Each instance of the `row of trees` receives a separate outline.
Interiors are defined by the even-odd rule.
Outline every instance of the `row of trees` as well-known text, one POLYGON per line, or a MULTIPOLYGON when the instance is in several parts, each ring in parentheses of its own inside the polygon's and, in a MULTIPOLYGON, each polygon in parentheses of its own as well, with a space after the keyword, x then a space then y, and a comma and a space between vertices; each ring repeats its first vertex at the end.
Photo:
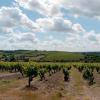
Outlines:
POLYGON ((0 61, 10 62, 21 61, 28 62, 30 57, 23 55, 19 55, 19 56, 12 54, 4 54, 0 57, 0 61))
POLYGON ((28 78, 28 86, 30 87, 31 86, 31 82, 35 76, 36 77, 39 76, 40 77, 40 81, 46 80, 45 79, 46 73, 49 77, 50 76, 56 73, 57 72, 62 71, 64 75, 64 81, 69 81, 69 75, 71 67, 60 66, 56 65, 52 66, 48 65, 47 66, 33 67, 35 66, 27 67, 25 71, 26 71, 26 74, 28 78))
POLYGON ((81 72, 84 79, 87 80, 89 85, 93 85, 95 83, 94 80, 94 71, 97 71, 98 74, 100 74, 100 67, 99 66, 89 65, 83 65, 79 66, 75 67, 77 66, 73 66, 79 70, 79 72, 81 72))
POLYGON ((27 76, 28 78, 28 84, 29 88, 33 79, 34 78, 38 76, 40 77, 40 81, 45 80, 45 76, 47 75, 50 76, 56 73, 57 72, 62 71, 64 75, 64 81, 69 81, 69 74, 71 67, 65 66, 66 65, 53 64, 49 65, 51 64, 38 65, 32 64, 27 64, 27 66, 24 62, 24 64, 16 63, 11 63, 7 62, 9 63, 5 62, 7 63, 2 62, 0 65, 0 71, 4 71, 15 72, 13 73, 18 72, 20 72, 24 78, 24 76, 27 76))
POLYGON ((68 65, 64 64, 50 64, 50 63, 48 64, 44 63, 46 64, 27 63, 12 63, 14 62, 10 63, 8 61, 8 63, 3 62, 1 63, 0 64, 0 71, 4 71, 15 72, 20 72, 24 78, 24 76, 27 76, 28 78, 28 86, 30 86, 33 79, 35 77, 39 76, 41 81, 46 79, 45 78, 46 75, 51 76, 51 75, 56 73, 57 72, 62 71, 64 76, 64 81, 69 81, 70 73, 70 71, 73 66, 79 70, 82 74, 83 78, 88 81, 89 85, 92 85, 94 82, 94 76, 93 74, 95 69, 100 75, 100 66, 97 64, 93 64, 95 65, 91 64, 92 65, 87 64, 66 64, 68 65))
POLYGON ((60 56, 60 53, 57 54, 59 55, 57 58, 55 54, 50 56, 50 55, 49 53, 47 57, 46 53, 39 53, 40 52, 34 51, 37 52, 37 53, 31 54, 33 55, 27 54, 20 53, 20 54, 12 52, 4 53, 0 56, 0 60, 3 61, 7 62, 6 61, 12 62, 15 61, 22 61, 27 62, 31 60, 33 61, 42 62, 88 62, 86 63, 92 62, 90 63, 96 62, 100 62, 100 57, 99 53, 95 54, 97 53, 92 53, 94 54, 90 53, 84 53, 80 54, 82 53, 77 54, 77 57, 74 57, 73 53, 72 55, 70 54, 72 57, 71 59, 69 55, 69 57, 65 56, 64 55, 64 54, 60 56))
POLYGON ((27 75, 29 78, 29 82, 28 80, 29 84, 30 87, 30 84, 33 78, 37 76, 39 76, 41 81, 46 79, 45 78, 45 77, 47 73, 49 77, 50 75, 51 77, 51 75, 56 73, 57 72, 62 71, 63 73, 65 83, 66 82, 68 82, 70 77, 70 71, 73 66, 79 70, 82 74, 83 79, 87 80, 89 85, 93 85, 95 83, 94 80, 94 70, 96 70, 99 75, 100 73, 100 67, 98 66, 93 66, 87 65, 89 66, 84 65, 78 66, 74 65, 76 66, 72 65, 71 67, 71 65, 67 66, 61 65, 63 66, 54 65, 50 66, 52 65, 44 65, 46 66, 34 67, 27 67, 26 73, 27 71, 28 74, 27 75))

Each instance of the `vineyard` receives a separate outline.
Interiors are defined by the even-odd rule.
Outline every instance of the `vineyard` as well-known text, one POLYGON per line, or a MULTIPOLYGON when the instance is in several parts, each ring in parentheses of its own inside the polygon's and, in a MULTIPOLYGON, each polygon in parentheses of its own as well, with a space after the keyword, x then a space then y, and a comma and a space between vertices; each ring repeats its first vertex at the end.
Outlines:
MULTIPOLYGON (((21 74, 17 77, 16 81, 20 81, 19 80, 23 82, 24 79, 25 81, 23 85, 22 86, 29 90, 32 90, 33 88, 33 93, 35 92, 34 88, 37 88, 41 86, 42 87, 44 87, 44 82, 47 86, 48 83, 50 86, 50 88, 48 85, 49 91, 51 87, 55 89, 56 91, 55 86, 51 86, 53 85, 60 84, 59 81, 63 84, 71 84, 73 83, 73 81, 72 79, 76 80, 73 77, 78 74, 80 75, 76 77, 77 82, 78 81, 81 79, 83 83, 81 84, 80 84, 81 82, 76 83, 79 84, 81 86, 85 81, 85 85, 90 88, 97 85, 98 86, 100 86, 100 64, 98 63, 52 63, 44 62, 46 63, 29 62, 0 62, 0 70, 1 74, 0 74, 1 76, 3 72, 4 73, 13 74, 11 73, 18 74, 16 73, 21 74), (36 84, 40 84, 39 85, 38 87, 36 86, 34 87, 34 84, 33 84, 36 80, 36 84), (97 77, 95 75, 99 76, 98 77, 98 80, 97 77), (74 72, 75 75, 73 75, 74 72), (48 82, 51 81, 53 82, 48 82), (56 79, 57 77, 57 81, 56 79), (58 84, 57 82, 58 80, 58 84), (82 78, 79 78, 80 77, 82 78), (49 79, 50 78, 52 79, 49 79), (54 81, 54 84, 53 83, 54 81)), ((60 89, 60 93, 58 93, 62 98, 62 92, 61 92, 64 88, 63 86, 63 89, 61 90, 60 89)), ((45 91, 45 92, 48 91, 47 87, 45 91)), ((71 100, 78 100, 76 99, 68 99, 71 100)), ((92 99, 95 100, 100 100, 98 99, 92 99)), ((1 84, 2 82, 2 77, 1 79, 1 84)), ((67 89, 65 90, 69 91, 69 89, 67 89)), ((3 98, 2 100, 7 100, 3 98)), ((2 92, 0 89, 0 93, 2 92)), ((33 100, 32 98, 29 100, 33 100)), ((76 85, 74 88, 77 87, 76 85)), ((57 86, 60 87, 60 86, 61 85, 57 86)), ((97 88, 100 89, 100 87, 97 88)), ((58 97, 60 98, 59 95, 58 97)), ((58 98, 56 99, 58 100, 58 98)), ((27 98, 26 100, 28 100, 27 98)), ((90 98, 89 100, 91 100, 90 98)), ((12 82, 13 84, 13 81, 12 82)), ((2 87, 2 84, 1 85, 2 87)), ((66 87, 67 85, 65 86, 66 87)), ((66 96, 65 97, 66 99, 66 96)))

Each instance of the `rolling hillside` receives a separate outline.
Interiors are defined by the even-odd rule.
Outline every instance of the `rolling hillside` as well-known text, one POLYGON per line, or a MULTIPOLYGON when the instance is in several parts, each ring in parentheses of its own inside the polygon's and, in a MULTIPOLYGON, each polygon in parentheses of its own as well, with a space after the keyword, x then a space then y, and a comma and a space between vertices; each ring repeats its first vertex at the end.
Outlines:
POLYGON ((14 60, 15 58, 15 61, 23 60, 24 61, 30 61, 28 60, 34 61, 49 62, 84 62, 82 61, 91 62, 100 62, 100 52, 71 52, 55 51, 40 51, 36 50, 32 51, 28 50, 18 50, 14 51, 0 51, 0 57, 1 61, 2 59, 4 60, 5 58, 10 59, 12 56, 14 60))

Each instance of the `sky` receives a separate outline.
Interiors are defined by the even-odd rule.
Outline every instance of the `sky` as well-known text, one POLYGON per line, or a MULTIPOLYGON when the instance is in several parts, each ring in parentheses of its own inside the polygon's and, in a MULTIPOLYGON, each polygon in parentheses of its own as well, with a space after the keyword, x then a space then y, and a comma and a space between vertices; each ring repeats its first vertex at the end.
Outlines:
POLYGON ((82 52, 87 51, 100 51, 100 0, 0 0, 0 50, 23 50, 21 49, 28 50, 40 50, 59 51, 82 52))

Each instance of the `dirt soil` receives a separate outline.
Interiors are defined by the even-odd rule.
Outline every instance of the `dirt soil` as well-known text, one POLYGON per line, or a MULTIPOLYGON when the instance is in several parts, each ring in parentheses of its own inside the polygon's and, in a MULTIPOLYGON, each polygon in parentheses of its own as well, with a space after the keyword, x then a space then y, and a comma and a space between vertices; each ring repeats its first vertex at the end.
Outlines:
POLYGON ((21 78, 22 77, 21 73, 17 72, 18 73, 1 73, 0 76, 0 80, 5 79, 10 79, 17 78, 21 78))
POLYGON ((63 80, 63 76, 62 72, 58 72, 54 74, 51 76, 46 76, 46 80, 42 81, 39 80, 39 78, 35 78, 32 83, 32 86, 30 88, 26 86, 27 84, 27 80, 26 78, 20 79, 12 79, 8 80, 6 79, 2 81, 0 81, 0 100, 100 100, 100 74, 94 73, 96 84, 95 84, 92 86, 88 86, 87 82, 84 80, 83 79, 81 73, 76 70, 77 69, 72 68, 70 75, 70 81, 68 82, 64 82, 63 80))

